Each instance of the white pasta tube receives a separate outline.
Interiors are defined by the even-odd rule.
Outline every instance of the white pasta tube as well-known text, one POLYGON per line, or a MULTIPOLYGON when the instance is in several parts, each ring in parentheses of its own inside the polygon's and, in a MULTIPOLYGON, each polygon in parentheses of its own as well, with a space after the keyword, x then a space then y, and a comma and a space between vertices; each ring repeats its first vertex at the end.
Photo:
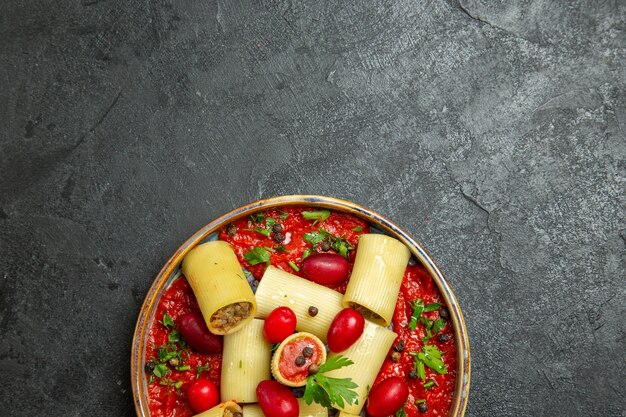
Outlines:
POLYGON ((343 309, 341 302, 342 298, 341 294, 333 290, 294 275, 270 265, 265 272, 256 291, 257 311, 257 317, 266 318, 272 310, 278 307, 285 306, 293 310, 297 318, 297 330, 311 333, 318 337, 325 343, 328 329, 335 316, 343 309), (317 307, 318 313, 313 318, 308 311, 311 306, 317 307))
POLYGON ((358 415, 356 415, 344 412, 339 412, 336 417, 361 417, 358 415))
MULTIPOLYGON (((301 398, 297 399, 299 406, 299 417, 328 417, 328 409, 314 402, 310 405, 307 405, 305 401, 301 398)), ((248 405, 243 405, 243 417, 265 417, 259 405, 257 404, 252 404, 248 405)))
POLYGON ((343 306, 353 308, 367 318, 381 325, 388 326, 392 318, 403 277, 410 255, 409 249, 398 240, 382 234, 367 234, 360 237, 353 269, 343 300, 343 306))
POLYGON ((378 373, 397 335, 392 331, 384 327, 365 321, 365 325, 363 333, 357 341, 346 350, 340 353, 331 353, 328 358, 341 355, 353 360, 354 364, 336 370, 330 371, 323 375, 335 378, 351 378, 358 386, 355 390, 358 395, 358 404, 345 404, 343 408, 334 407, 345 413, 358 415, 365 404, 369 389, 373 384, 378 373))
POLYGON ((272 345, 266 341, 263 335, 264 320, 254 319, 238 332, 224 336, 224 344, 221 374, 221 401, 231 400, 243 403, 252 403, 257 402, 256 387, 261 381, 271 379, 270 366, 272 345))
POLYGON ((193 290, 208 328, 212 333, 221 335, 235 332, 252 319, 256 312, 256 300, 233 250, 227 242, 215 241, 196 246, 186 255, 182 263, 182 271, 193 290))
POLYGON ((236 403, 232 401, 228 401, 220 404, 212 408, 194 416, 195 417, 232 417, 235 412, 242 413, 242 408, 236 403))

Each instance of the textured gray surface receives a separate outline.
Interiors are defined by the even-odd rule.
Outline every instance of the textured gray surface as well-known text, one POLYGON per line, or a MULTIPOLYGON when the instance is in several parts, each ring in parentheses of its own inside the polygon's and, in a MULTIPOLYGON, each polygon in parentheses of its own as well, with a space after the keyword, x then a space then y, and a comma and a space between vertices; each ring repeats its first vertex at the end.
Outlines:
POLYGON ((466 315, 473 352, 472 386, 467 416, 626 416, 626 280, 625 276, 626 66, 626 2, 581 0, 443 0, 366 2, 297 2, 133 1, 3 0, 0 6, 0 371, 4 376, 0 396, 3 415, 103 416, 134 415, 129 383, 129 349, 136 316, 151 280, 175 248, 201 225, 234 207, 261 197, 293 193, 317 193, 353 200, 392 218, 426 246, 446 274, 466 315))

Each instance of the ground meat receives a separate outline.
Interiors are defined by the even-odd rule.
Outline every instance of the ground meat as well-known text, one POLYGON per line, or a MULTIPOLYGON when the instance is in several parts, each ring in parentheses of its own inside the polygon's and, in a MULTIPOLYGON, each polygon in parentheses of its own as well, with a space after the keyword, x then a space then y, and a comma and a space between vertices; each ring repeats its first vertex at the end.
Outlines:
POLYGON ((252 304, 248 302, 241 302, 228 305, 215 312, 211 318, 211 327, 218 328, 226 332, 237 325, 240 321, 245 319, 250 315, 252 304))
POLYGON ((379 322, 384 321, 382 317, 374 312, 361 305, 354 303, 350 302, 352 303, 349 303, 350 307, 360 314, 365 318, 372 321, 379 322))

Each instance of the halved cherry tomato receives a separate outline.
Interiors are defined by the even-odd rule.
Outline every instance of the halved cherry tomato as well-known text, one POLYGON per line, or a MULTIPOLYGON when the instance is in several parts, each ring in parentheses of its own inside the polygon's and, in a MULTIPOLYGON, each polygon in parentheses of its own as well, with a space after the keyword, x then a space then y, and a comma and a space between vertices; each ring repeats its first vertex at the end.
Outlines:
POLYGON ((270 312, 264 322, 264 329, 263 327, 264 336, 269 343, 280 343, 286 338, 294 333, 297 321, 295 313, 289 307, 279 307, 270 312))
POLYGON ((195 413, 200 413, 209 409, 215 406, 220 402, 218 390, 215 384, 209 380, 204 378, 199 378, 191 383, 187 389, 187 395, 190 406, 195 413))
POLYGON ((341 255, 329 253, 317 253, 309 256, 302 262, 302 271, 306 277, 315 282, 324 285, 331 284, 335 284, 343 281, 347 278, 349 269, 347 259, 341 255))
POLYGON ((178 328, 184 339, 189 345, 199 352, 204 354, 215 353, 221 353, 223 346, 223 337, 212 333, 208 329, 205 321, 200 312, 191 312, 182 316, 178 321, 178 328))
POLYGON ((408 387, 401 377, 389 377, 370 390, 368 396, 366 409, 368 414, 372 417, 385 417, 391 415, 400 410, 407 400, 409 393, 408 387))
POLYGON ((333 320, 329 328, 327 335, 327 342, 329 347, 332 352, 338 353, 347 349, 356 342, 363 332, 364 326, 364 319, 362 315, 350 308, 345 308, 338 313, 333 320))
POLYGON ((264 380, 259 383, 256 389, 258 403, 262 410, 265 416, 280 417, 299 417, 299 406, 295 396, 287 387, 273 380, 264 380))

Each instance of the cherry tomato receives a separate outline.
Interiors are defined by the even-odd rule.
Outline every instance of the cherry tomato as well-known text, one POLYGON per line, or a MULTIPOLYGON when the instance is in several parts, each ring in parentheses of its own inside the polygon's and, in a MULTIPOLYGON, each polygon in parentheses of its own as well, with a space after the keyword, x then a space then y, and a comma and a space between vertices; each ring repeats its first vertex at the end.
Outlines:
POLYGON ((385 417, 393 414, 401 408, 407 400, 409 393, 408 387, 402 378, 396 376, 386 379, 369 391, 366 408, 368 414, 372 417, 385 417))
POLYGON ((184 339, 187 343, 200 353, 206 354, 213 353, 221 353, 223 346, 223 337, 212 333, 208 329, 205 321, 200 312, 191 312, 182 316, 178 321, 178 328, 184 339))
POLYGON ((220 402, 218 390, 215 384, 209 380, 204 378, 199 378, 191 383, 187 389, 187 395, 190 406, 195 413, 200 413, 209 409, 219 404, 220 402))
POLYGON ((295 396, 287 387, 273 380, 264 380, 259 383, 256 389, 258 403, 262 410, 264 415, 275 417, 299 417, 299 406, 295 396))
POLYGON ((289 307, 279 307, 270 312, 264 322, 264 326, 263 330, 266 340, 271 343, 280 343, 286 338, 294 333, 297 321, 295 313, 289 307))
POLYGON ((347 278, 349 269, 347 259, 340 255, 329 253, 317 253, 309 256, 302 262, 302 271, 306 277, 315 282, 324 285, 331 284, 335 284, 343 281, 347 278))
POLYGON ((350 308, 345 308, 338 313, 333 320, 329 328, 327 335, 327 342, 331 351, 337 353, 341 352, 349 348, 352 344, 356 342, 363 332, 364 326, 364 319, 362 315, 350 308))

